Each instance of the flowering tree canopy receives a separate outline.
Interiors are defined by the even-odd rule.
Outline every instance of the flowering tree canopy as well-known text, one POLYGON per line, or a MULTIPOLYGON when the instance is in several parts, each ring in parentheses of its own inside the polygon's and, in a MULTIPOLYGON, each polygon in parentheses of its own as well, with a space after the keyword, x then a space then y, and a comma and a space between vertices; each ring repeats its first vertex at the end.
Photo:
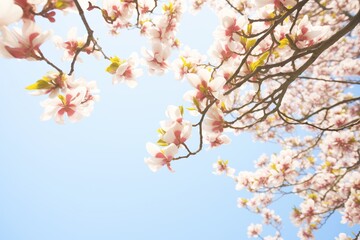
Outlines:
MULTIPOLYGON (((166 111, 166 120, 160 122, 157 142, 145 145, 150 157, 144 158, 151 171, 156 172, 164 166, 173 172, 176 167, 175 161, 191 157, 206 148, 213 148, 230 143, 233 136, 250 131, 258 140, 276 142, 282 149, 276 154, 260 156, 255 165, 256 171, 238 171, 230 167, 228 160, 218 159, 214 166, 214 174, 224 174, 234 180, 237 190, 247 190, 252 197, 238 199, 238 206, 263 217, 262 223, 253 223, 248 228, 248 236, 267 240, 282 239, 281 230, 282 218, 271 208, 271 204, 282 196, 295 195, 301 199, 301 204, 293 208, 290 219, 299 228, 298 235, 299 239, 314 239, 314 231, 320 229, 335 212, 341 213, 341 224, 360 225, 360 98, 355 92, 359 92, 360 58, 360 2, 356 0, 195 0, 186 1, 176 0, 159 1, 153 0, 4 0, 0 3, 0 55, 5 58, 25 59, 31 61, 45 62, 51 70, 25 88, 35 95, 47 95, 48 99, 40 103, 44 110, 41 120, 54 119, 57 123, 64 124, 66 116, 72 123, 90 115, 99 96, 96 84, 76 77, 76 66, 82 55, 87 54, 108 62, 107 73, 114 84, 124 83, 131 88, 136 87, 138 78, 145 70, 151 75, 160 75, 170 70, 174 72, 174 79, 188 81, 193 89, 184 94, 184 106, 169 106, 166 111), (218 16, 219 24, 214 34, 214 41, 206 56, 189 47, 183 47, 176 34, 184 11, 188 10, 195 14, 202 9, 204 4, 208 4, 218 16), (123 28, 138 32, 150 41, 150 47, 124 58, 107 53, 87 19, 89 15, 98 16, 109 28, 110 34, 117 35, 123 28), (52 36, 53 30, 42 30, 38 24, 38 19, 46 19, 55 25, 59 12, 79 15, 79 23, 88 33, 84 36, 78 36, 75 28, 70 29, 67 39, 52 36), (41 50, 44 42, 52 40, 64 53, 63 60, 69 62, 67 70, 56 65, 46 53, 41 50), (261 233, 265 225, 275 228, 272 235, 261 233), (172 62, 168 61, 174 49, 179 49, 180 55, 172 62)), ((360 232, 356 232, 351 236, 340 232, 336 240, 359 239, 360 232)))

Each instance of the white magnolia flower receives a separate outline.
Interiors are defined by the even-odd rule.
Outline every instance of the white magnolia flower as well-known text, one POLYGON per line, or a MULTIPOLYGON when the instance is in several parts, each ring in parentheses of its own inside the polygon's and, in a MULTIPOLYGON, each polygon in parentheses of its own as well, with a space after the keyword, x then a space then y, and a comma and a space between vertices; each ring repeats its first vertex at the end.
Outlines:
POLYGON ((14 2, 14 0, 1 0, 0 3, 0 27, 8 25, 17 21, 20 20, 23 14, 23 12, 20 6, 16 5, 14 2))

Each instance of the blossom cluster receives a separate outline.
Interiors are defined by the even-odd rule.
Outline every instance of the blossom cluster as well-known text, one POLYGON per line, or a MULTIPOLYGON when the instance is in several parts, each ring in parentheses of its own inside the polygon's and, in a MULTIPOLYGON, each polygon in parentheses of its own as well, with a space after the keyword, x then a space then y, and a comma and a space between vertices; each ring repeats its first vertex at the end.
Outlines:
POLYGON ((97 86, 95 81, 87 82, 83 79, 74 79, 74 77, 52 72, 49 72, 38 81, 26 87, 26 89, 31 90, 33 95, 48 95, 49 99, 41 102, 41 106, 44 107, 44 112, 40 120, 48 120, 52 118, 58 123, 63 124, 65 113, 71 122, 76 122, 80 120, 84 117, 88 117, 92 112, 94 103, 99 99, 97 86))
MULTIPOLYGON (((341 223, 351 226, 360 224, 360 99, 353 91, 359 84, 360 7, 358 1, 340 0, 326 2, 302 0, 234 0, 226 1, 204 0, 190 0, 189 12, 195 13, 208 4, 216 13, 220 23, 214 32, 214 40, 206 56, 188 46, 181 48, 177 33, 181 18, 186 9, 185 1, 129 0, 5 0, 0 2, 0 53, 2 57, 44 62, 53 69, 36 82, 26 87, 34 95, 45 95, 49 98, 41 103, 45 110, 40 119, 47 120, 53 118, 58 123, 64 123, 64 115, 74 122, 90 115, 95 101, 99 99, 95 82, 88 82, 81 78, 75 78, 76 63, 81 61, 81 55, 86 54, 105 58, 109 63, 105 71, 112 75, 113 84, 124 83, 130 87, 136 87, 138 79, 144 72, 140 65, 147 66, 149 74, 161 75, 170 70, 174 71, 175 79, 188 81, 191 88, 183 97, 187 107, 170 105, 166 111, 167 120, 160 122, 157 143, 147 143, 146 148, 150 156, 144 159, 151 171, 157 172, 164 166, 173 171, 173 161, 196 155, 206 146, 211 149, 231 142, 231 137, 246 132, 252 133, 257 140, 276 142, 282 150, 270 155, 262 155, 256 162, 254 171, 237 171, 229 165, 229 161, 220 159, 213 165, 215 175, 224 174, 234 180, 236 189, 250 191, 251 197, 238 199, 238 206, 261 216, 264 222, 249 224, 247 236, 265 239, 282 239, 281 230, 282 218, 270 207, 278 195, 295 194, 302 202, 292 209, 290 218, 299 229, 298 235, 299 239, 314 239, 314 233, 336 212, 341 213, 341 223), (120 57, 115 54, 108 56, 98 42, 94 32, 86 18, 84 11, 100 14, 111 34, 116 35, 125 29, 137 29, 141 35, 149 40, 150 47, 141 49, 141 55, 134 53, 127 57, 120 57), (79 37, 76 28, 70 29, 67 38, 54 37, 55 46, 64 51, 63 60, 70 62, 70 71, 64 71, 52 62, 41 49, 43 44, 51 38, 52 30, 42 31, 36 19, 43 18, 55 23, 58 12, 79 14, 86 31, 85 36, 79 37), (171 51, 180 47, 179 58, 170 63, 171 51), (264 236, 265 226, 272 226, 275 230, 273 235, 264 236), (199 138, 198 144, 193 149, 191 137, 196 134, 199 138), (189 113, 191 121, 185 118, 185 110, 189 113)), ((336 238, 342 240, 351 238, 341 232, 336 238)))
POLYGON ((165 165, 172 171, 171 162, 181 147, 187 147, 185 143, 189 138, 191 134, 192 127, 191 122, 183 119, 183 115, 184 111, 183 107, 179 107, 170 105, 166 111, 166 115, 168 119, 163 121, 159 124, 162 126, 158 129, 159 137, 157 144, 161 146, 162 148, 152 143, 148 143, 146 147, 151 156, 150 158, 145 158, 145 162, 153 172, 158 171, 161 167, 165 165))
MULTIPOLYGON (((262 155, 257 162, 255 171, 240 171, 236 177, 234 169, 229 166, 229 162, 220 159, 213 165, 215 174, 219 175, 223 173, 235 180, 237 190, 246 190, 253 194, 253 198, 239 198, 238 206, 262 216, 264 225, 272 226, 276 230, 273 236, 262 236, 263 225, 254 223, 248 227, 248 236, 264 239, 282 239, 280 230, 282 219, 270 206, 275 200, 274 195, 296 194, 303 202, 294 208, 291 217, 293 223, 299 227, 298 238, 303 239, 314 239, 314 234, 337 210, 342 216, 341 223, 352 226, 359 223, 359 178, 360 162, 359 109, 360 99, 348 90, 353 83, 358 85, 358 80, 350 80, 352 76, 358 75, 357 63, 358 59, 359 28, 356 24, 336 43, 329 44, 343 30, 343 26, 349 23, 359 15, 359 4, 352 4, 353 8, 343 5, 343 14, 335 16, 332 9, 327 10, 319 3, 310 3, 294 1, 255 1, 231 1, 227 3, 215 1, 207 1, 218 14, 220 24, 214 33, 214 42, 208 51, 209 61, 195 50, 188 48, 181 52, 179 58, 172 63, 176 79, 187 79, 193 89, 184 94, 184 100, 190 103, 188 112, 199 119, 191 126, 198 129, 200 139, 198 147, 193 150, 186 144, 185 154, 172 150, 161 163, 169 167, 171 161, 186 158, 199 152, 206 143, 210 148, 230 143, 230 133, 238 134, 251 131, 258 140, 265 141, 273 140, 283 148, 279 153, 268 156, 262 155), (320 16, 313 16, 313 9, 320 9, 320 16), (305 133, 306 137, 295 137, 301 132, 305 133)), ((200 9, 206 1, 193 1, 192 11, 200 9)), ((161 140, 157 151, 167 151, 175 146, 167 146, 161 150, 161 140)), ((154 163, 147 158, 145 162, 152 168, 154 163)), ((346 235, 340 233, 339 238, 346 239, 346 235)))
MULTIPOLYGON (((44 112, 40 119, 45 120, 54 118, 57 123, 64 123, 64 116, 67 115, 70 121, 74 122, 78 121, 84 117, 89 116, 93 108, 93 104, 98 98, 96 84, 95 82, 87 82, 82 79, 74 79, 74 74, 66 74, 51 62, 40 49, 43 44, 51 38, 52 31, 44 31, 36 24, 36 17, 41 17, 46 18, 51 22, 55 21, 56 11, 74 11, 76 8, 74 2, 69 0, 53 0, 49 1, 41 0, 6 0, 1 2, 1 6, 0 35, 0 56, 8 58, 24 59, 31 61, 44 61, 57 70, 57 72, 51 71, 34 83, 26 87, 27 90, 31 90, 33 95, 46 95, 50 98, 40 103, 44 108, 44 112), (12 26, 16 21, 21 21, 22 25, 21 29, 12 26)), ((94 46, 89 45, 85 47, 86 38, 78 38, 76 35, 76 28, 69 30, 68 41, 63 41, 58 37, 54 39, 58 47, 65 50, 64 56, 64 60, 72 60, 78 56, 80 50, 89 54, 97 54, 94 46)), ((86 6, 87 1, 79 1, 80 6, 86 6)))
POLYGON ((141 24, 141 33, 147 37, 150 41, 151 46, 151 50, 143 48, 142 53, 149 70, 149 74, 162 74, 166 72, 170 66, 168 59, 170 56, 172 48, 177 48, 179 45, 179 41, 176 37, 176 33, 179 23, 181 17, 184 10, 183 1, 177 0, 172 0, 162 6, 162 15, 150 19, 146 16, 140 20, 141 24))

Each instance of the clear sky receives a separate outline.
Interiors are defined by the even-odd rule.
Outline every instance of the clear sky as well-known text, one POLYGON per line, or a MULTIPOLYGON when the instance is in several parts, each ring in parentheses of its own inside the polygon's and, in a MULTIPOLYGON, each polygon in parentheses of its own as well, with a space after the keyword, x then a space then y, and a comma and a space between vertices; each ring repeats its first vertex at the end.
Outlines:
MULTIPOLYGON (((100 91, 101 99, 96 104, 92 115, 75 124, 58 125, 52 120, 45 122, 38 120, 43 110, 38 103, 46 98, 30 96, 24 88, 43 76, 49 69, 45 63, 0 59, 1 80, 0 87, 0 240, 133 240, 202 239, 213 240, 217 239, 236 240, 247 239, 246 228, 250 222, 260 223, 261 219, 252 215, 236 206, 237 198, 246 194, 235 191, 235 184, 228 178, 212 175, 212 165, 219 156, 230 160, 230 164, 240 170, 251 170, 253 161, 263 153, 270 153, 279 149, 274 145, 255 142, 246 134, 233 138, 233 143, 215 150, 205 151, 195 157, 173 163, 175 174, 163 169, 157 173, 152 173, 144 163, 144 157, 148 156, 145 147, 146 142, 156 140, 159 121, 165 119, 164 111, 169 104, 184 105, 182 94, 191 87, 186 83, 175 80, 172 73, 161 77, 141 76, 137 89, 131 89, 124 85, 112 85, 110 75, 105 72, 107 61, 83 57, 84 63, 78 64, 76 77, 83 77, 88 80, 96 80, 100 91)), ((208 10, 195 16, 185 14, 178 36, 182 42, 205 53, 213 40, 212 33, 217 23, 215 15, 208 10)), ((139 51, 143 45, 150 47, 147 41, 138 37, 136 30, 122 33, 116 38, 106 36, 107 28, 96 18, 90 20, 100 43, 108 54, 126 57, 133 51, 139 51)), ((295 239, 296 233, 288 217, 291 209, 299 200, 293 198, 276 204, 284 221, 283 231, 285 239, 295 239)), ((332 239, 343 229, 348 229, 339 223, 339 217, 335 216, 324 228, 322 235, 317 235, 320 240, 332 239)), ((61 16, 55 24, 56 33, 65 37, 68 28, 78 21, 77 16, 68 20, 61 16)), ((69 65, 58 60, 62 53, 54 50, 54 45, 48 44, 44 47, 49 50, 50 58, 65 68, 69 65)), ((53 25, 45 24, 45 28, 53 25)))

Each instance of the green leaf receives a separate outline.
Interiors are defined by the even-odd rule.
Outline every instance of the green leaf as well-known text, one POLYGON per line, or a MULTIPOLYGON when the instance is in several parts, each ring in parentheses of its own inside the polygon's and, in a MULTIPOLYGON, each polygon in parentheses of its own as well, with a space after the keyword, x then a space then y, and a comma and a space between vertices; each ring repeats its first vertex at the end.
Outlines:
POLYGON ((249 36, 252 32, 252 24, 251 23, 247 25, 247 33, 249 36))
POLYGON ((157 144, 160 146, 168 146, 169 144, 163 140, 161 139, 157 141, 157 144))
POLYGON ((289 46, 289 40, 286 38, 284 38, 278 42, 281 44, 278 46, 280 49, 286 47, 288 44, 289 46))
POLYGON ((260 56, 258 60, 250 64, 250 70, 253 71, 258 67, 264 65, 265 63, 265 61, 269 55, 269 52, 266 52, 264 53, 260 56))
POLYGON ((254 46, 257 40, 258 39, 252 38, 254 39, 247 39, 245 48, 247 49, 245 50, 249 50, 252 46, 254 46))
POLYGON ((125 62, 127 61, 125 61, 120 59, 119 57, 115 56, 110 58, 111 64, 106 68, 107 69, 105 70, 111 74, 115 74, 117 69, 118 69, 119 66, 125 62))
POLYGON ((247 40, 248 39, 242 36, 240 37, 240 41, 242 45, 246 45, 247 40))
POLYGON ((179 106, 180 112, 183 117, 184 111, 184 110, 183 106, 179 106))
POLYGON ((25 89, 30 90, 48 89, 52 88, 52 83, 51 85, 48 81, 44 80, 40 79, 42 80, 39 80, 33 84, 30 85, 25 88, 25 89))
POLYGON ((161 128, 160 128, 156 131, 162 135, 163 135, 167 132, 165 131, 161 128))
POLYGON ((58 95, 58 97, 61 101, 63 104, 64 105, 66 105, 66 100, 64 96, 62 95, 58 95))
POLYGON ((66 8, 72 5, 71 4, 69 1, 65 0, 57 0, 54 5, 56 9, 60 9, 61 10, 66 8))
POLYGON ((196 109, 200 109, 200 104, 198 100, 194 97, 193 100, 194 105, 198 108, 196 109))

